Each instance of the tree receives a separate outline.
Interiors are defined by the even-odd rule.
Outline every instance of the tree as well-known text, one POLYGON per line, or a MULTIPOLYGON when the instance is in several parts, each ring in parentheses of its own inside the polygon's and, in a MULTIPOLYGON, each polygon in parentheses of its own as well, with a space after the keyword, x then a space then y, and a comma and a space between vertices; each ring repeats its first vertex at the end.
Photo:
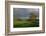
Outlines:
POLYGON ((30 23, 35 22, 36 18, 36 14, 35 16, 34 13, 30 13, 30 20, 29 18, 30 22, 30 23))

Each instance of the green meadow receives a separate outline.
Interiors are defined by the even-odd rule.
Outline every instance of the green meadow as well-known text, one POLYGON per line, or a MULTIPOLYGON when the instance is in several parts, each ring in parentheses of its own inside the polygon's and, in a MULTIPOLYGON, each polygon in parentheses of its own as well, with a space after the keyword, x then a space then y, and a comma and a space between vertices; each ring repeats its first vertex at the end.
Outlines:
POLYGON ((34 21, 34 19, 30 19, 24 20, 14 18, 13 22, 14 26, 13 24, 14 28, 21 28, 24 27, 22 28, 27 27, 39 27, 39 19, 35 19, 34 21))

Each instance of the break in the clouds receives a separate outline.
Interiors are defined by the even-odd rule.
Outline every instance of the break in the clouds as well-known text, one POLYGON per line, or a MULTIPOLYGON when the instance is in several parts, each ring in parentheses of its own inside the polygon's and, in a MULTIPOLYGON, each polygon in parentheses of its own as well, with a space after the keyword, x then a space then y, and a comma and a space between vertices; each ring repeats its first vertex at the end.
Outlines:
POLYGON ((24 17, 29 18, 29 16, 32 16, 31 13, 34 13, 38 18, 39 14, 39 9, 37 8, 13 8, 13 13, 14 11, 13 15, 14 13, 14 17, 18 17, 19 18, 24 17))

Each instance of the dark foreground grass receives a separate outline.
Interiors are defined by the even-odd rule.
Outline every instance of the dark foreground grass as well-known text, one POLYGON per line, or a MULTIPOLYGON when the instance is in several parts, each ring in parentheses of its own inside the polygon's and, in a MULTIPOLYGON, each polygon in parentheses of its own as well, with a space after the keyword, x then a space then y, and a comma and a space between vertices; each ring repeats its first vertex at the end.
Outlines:
POLYGON ((14 28, 20 28, 24 27, 22 28, 27 27, 39 27, 39 19, 35 19, 35 22, 32 18, 33 21, 29 21, 25 20, 17 21, 15 18, 14 20, 14 24, 13 22, 14 26, 13 24, 14 28))

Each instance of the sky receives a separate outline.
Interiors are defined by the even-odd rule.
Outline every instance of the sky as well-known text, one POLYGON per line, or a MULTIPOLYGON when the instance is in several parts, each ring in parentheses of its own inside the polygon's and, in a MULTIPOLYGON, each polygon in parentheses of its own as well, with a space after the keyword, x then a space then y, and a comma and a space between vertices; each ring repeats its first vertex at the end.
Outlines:
POLYGON ((27 19, 26 18, 28 19, 30 15, 31 16, 33 15, 30 13, 34 13, 38 18, 39 14, 39 9, 37 8, 13 8, 13 11, 14 17, 21 18, 27 19))

